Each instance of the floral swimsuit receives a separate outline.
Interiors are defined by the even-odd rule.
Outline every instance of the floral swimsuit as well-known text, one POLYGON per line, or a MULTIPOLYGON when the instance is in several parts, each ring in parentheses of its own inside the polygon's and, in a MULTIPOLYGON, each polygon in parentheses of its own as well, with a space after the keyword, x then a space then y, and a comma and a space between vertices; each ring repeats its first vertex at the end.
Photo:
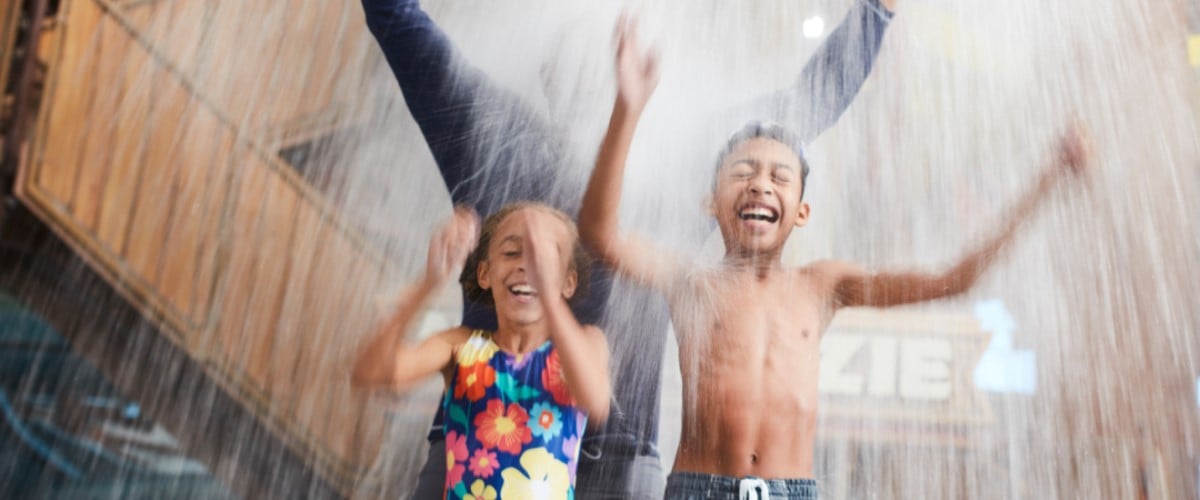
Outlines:
POLYGON ((444 403, 445 416, 447 473, 445 490, 447 499, 572 499, 580 441, 586 422, 586 415, 574 405, 564 380, 557 352, 548 341, 532 352, 520 356, 502 351, 492 340, 492 332, 475 331, 459 349, 444 403))

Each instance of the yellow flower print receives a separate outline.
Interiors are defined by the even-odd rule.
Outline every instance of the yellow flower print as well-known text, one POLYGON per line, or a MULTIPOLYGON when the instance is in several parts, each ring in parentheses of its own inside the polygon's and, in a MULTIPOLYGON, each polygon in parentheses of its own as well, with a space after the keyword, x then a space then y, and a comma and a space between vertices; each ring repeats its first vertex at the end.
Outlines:
POLYGON ((457 360, 460 366, 467 367, 480 363, 487 364, 499 349, 497 345, 491 340, 490 336, 477 334, 471 336, 467 341, 460 346, 457 355, 457 360))
POLYGON ((472 485, 470 489, 470 493, 464 496, 464 500, 497 500, 497 493, 494 487, 489 485, 486 485, 483 480, 477 479, 472 485))
POLYGON ((549 452, 542 448, 534 448, 526 451, 521 455, 520 464, 525 473, 515 468, 508 468, 502 471, 503 484, 500 494, 501 498, 528 500, 559 500, 566 499, 571 485, 567 465, 553 457, 549 452))

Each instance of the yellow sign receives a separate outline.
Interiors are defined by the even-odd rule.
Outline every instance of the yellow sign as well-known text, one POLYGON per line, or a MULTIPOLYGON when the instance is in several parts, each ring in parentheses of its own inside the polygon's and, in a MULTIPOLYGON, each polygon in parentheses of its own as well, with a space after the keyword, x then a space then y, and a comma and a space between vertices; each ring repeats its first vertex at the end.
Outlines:
POLYGON ((1188 52, 1190 65, 1194 67, 1200 67, 1200 35, 1191 35, 1188 39, 1188 52))

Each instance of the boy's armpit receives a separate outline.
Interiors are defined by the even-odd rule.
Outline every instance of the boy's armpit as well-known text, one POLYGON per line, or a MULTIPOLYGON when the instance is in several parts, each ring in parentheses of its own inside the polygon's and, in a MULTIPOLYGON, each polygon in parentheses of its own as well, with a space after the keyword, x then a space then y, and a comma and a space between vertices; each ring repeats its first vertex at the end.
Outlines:
POLYGON ((627 234, 618 241, 610 245, 606 252, 610 264, 622 275, 642 285, 648 286, 660 292, 668 295, 677 289, 687 275, 687 270, 694 262, 678 252, 661 245, 657 245, 648 239, 636 234, 627 234))
POLYGON ((828 302, 835 307, 851 307, 864 305, 866 301, 866 291, 867 283, 870 273, 861 266, 848 262, 828 260, 815 262, 808 266, 812 277, 816 279, 819 284, 819 289, 828 302))

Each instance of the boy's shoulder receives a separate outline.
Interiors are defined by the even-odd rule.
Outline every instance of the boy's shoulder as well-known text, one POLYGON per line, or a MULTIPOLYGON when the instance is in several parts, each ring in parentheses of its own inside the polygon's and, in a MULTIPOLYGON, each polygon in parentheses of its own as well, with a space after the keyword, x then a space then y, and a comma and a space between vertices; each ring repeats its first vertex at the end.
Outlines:
POLYGON ((838 283, 847 278, 865 273, 865 269, 860 265, 851 262, 835 260, 817 260, 795 269, 798 278, 817 282, 831 288, 835 287, 838 283))
POLYGON ((681 268, 679 272, 672 274, 669 279, 661 283, 660 290, 670 298, 688 297, 701 289, 710 289, 712 284, 722 279, 722 274, 718 267, 693 262, 689 265, 681 268))
POLYGON ((860 265, 852 262, 830 259, 816 260, 796 269, 799 271, 816 274, 836 274, 850 272, 859 272, 864 268, 860 265))

